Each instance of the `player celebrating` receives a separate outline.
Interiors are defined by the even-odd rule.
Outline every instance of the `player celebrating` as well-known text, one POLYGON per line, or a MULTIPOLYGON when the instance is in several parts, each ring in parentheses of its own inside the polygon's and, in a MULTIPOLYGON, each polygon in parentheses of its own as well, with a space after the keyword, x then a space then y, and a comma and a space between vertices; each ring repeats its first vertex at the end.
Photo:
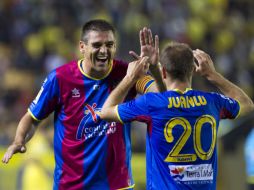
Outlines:
POLYGON ((102 109, 101 118, 112 121, 129 122, 133 120, 137 120, 145 122, 148 124, 146 161, 147 165, 147 190, 164 190, 168 189, 187 190, 216 190, 217 162, 217 150, 216 146, 217 138, 217 133, 220 119, 232 119, 253 109, 254 105, 250 98, 238 87, 227 80, 216 71, 212 61, 208 55, 200 50, 192 51, 186 44, 176 43, 171 43, 163 51, 160 61, 163 68, 163 76, 168 91, 161 93, 148 93, 132 101, 118 105, 123 99, 128 91, 139 77, 146 72, 147 67, 144 58, 136 64, 129 65, 127 74, 119 85, 110 95, 102 109), (191 89, 192 74, 194 70, 221 90, 224 95, 216 93, 209 93, 191 89), (194 65, 194 55, 198 63, 198 65, 194 65))
MULTIPOLYGON (((37 96, 30 106, 27 113, 23 116, 17 128, 15 140, 9 147, 2 160, 4 163, 8 163, 13 154, 20 152, 25 152, 25 144, 31 138, 33 130, 33 124, 42 120, 47 117, 50 113, 54 112, 54 142, 55 158, 56 164, 54 174, 54 190, 81 190, 85 189, 94 190, 99 190, 132 189, 134 186, 130 164, 131 153, 130 140, 130 127, 121 127, 121 123, 101 121, 97 119, 96 112, 100 110, 104 102, 110 93, 126 74, 127 68, 127 64, 121 61, 113 59, 116 51, 115 30, 110 24, 103 20, 93 20, 88 22, 83 26, 80 44, 79 45, 80 50, 84 58, 78 61, 73 61, 52 71, 47 77, 42 86, 37 96)), ((149 60, 152 65, 151 72, 154 73, 158 68, 157 64, 158 50, 158 37, 155 38, 155 45, 154 47, 151 31, 146 28, 140 31, 141 51, 141 56, 146 55, 150 55, 149 60)), ((137 83, 137 87, 130 90, 128 98, 134 98, 137 92, 153 91, 157 89, 153 84, 154 79, 147 76, 137 83)), ((131 55, 136 55, 132 51, 131 55)))

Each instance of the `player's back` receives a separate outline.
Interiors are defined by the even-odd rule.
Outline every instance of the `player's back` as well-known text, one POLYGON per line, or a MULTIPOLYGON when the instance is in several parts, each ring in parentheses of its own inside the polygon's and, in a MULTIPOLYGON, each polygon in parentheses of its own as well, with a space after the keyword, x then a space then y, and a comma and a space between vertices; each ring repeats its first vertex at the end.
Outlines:
POLYGON ((148 129, 147 148, 147 189, 199 189, 201 190, 216 189, 217 161, 216 145, 217 137, 217 131, 220 119, 225 118, 234 118, 238 114, 239 106, 237 102, 222 95, 215 93, 207 93, 189 89, 183 93, 179 91, 168 91, 164 93, 149 93, 146 97, 146 103, 149 114, 151 118, 151 124, 148 129))

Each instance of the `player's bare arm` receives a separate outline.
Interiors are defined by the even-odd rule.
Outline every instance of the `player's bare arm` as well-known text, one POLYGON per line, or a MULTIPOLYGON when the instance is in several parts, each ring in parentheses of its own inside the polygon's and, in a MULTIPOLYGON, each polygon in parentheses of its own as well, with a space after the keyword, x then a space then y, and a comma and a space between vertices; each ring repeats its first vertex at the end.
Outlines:
POLYGON ((18 153, 22 153, 26 152, 26 148, 25 144, 31 139, 34 134, 37 125, 36 123, 29 113, 27 112, 22 118, 19 123, 17 128, 15 137, 13 142, 8 148, 2 159, 3 164, 4 163, 8 163, 11 158, 12 158, 13 154, 18 153))
POLYGON ((252 101, 246 93, 240 88, 225 78, 219 73, 217 72, 211 59, 209 55, 202 51, 198 49, 193 51, 195 57, 198 62, 196 66, 196 72, 202 76, 204 77, 218 88, 219 88, 222 93, 227 96, 236 100, 240 103, 241 107, 241 113, 239 114, 243 115, 248 112, 254 109, 254 105, 252 101))
POLYGON ((140 56, 139 56, 133 51, 128 52, 136 59, 140 58, 141 57, 148 56, 150 65, 149 69, 152 75, 156 82, 156 86, 151 86, 148 91, 151 92, 156 92, 160 91, 161 92, 166 90, 165 84, 164 83, 162 79, 160 67, 159 62, 159 39, 158 35, 155 35, 155 39, 153 39, 152 31, 146 27, 142 28, 139 33, 140 45, 140 56))
POLYGON ((129 62, 127 73, 125 77, 123 79, 119 84, 111 93, 104 104, 100 113, 99 114, 101 119, 103 119, 111 121, 116 121, 120 122, 120 121, 117 115, 117 111, 116 109, 118 104, 123 102, 129 91, 139 78, 146 74, 147 70, 148 72, 149 66, 148 57, 143 57, 138 60, 130 63, 129 62))

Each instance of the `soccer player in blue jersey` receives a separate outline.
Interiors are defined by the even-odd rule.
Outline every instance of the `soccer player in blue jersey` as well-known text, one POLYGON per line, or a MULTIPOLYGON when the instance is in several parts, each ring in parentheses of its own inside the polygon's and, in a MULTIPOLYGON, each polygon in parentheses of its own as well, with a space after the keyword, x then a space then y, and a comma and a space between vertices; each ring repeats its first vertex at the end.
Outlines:
POLYGON ((174 42, 166 46, 161 55, 160 62, 162 65, 162 74, 167 88, 167 92, 157 93, 148 93, 133 100, 125 103, 119 104, 123 99, 128 91, 142 75, 146 72, 147 66, 144 59, 137 63, 130 64, 126 75, 119 85, 110 95, 106 101, 99 116, 103 119, 125 123, 135 120, 146 122, 147 126, 146 161, 147 165, 147 190, 191 190, 216 190, 217 162, 217 133, 220 119, 232 119, 253 109, 253 103, 249 97, 238 87, 227 80, 215 70, 213 63, 209 56, 201 50, 192 51, 188 45, 174 42), (204 92, 197 90, 191 89, 192 76, 194 71, 204 77, 221 90, 224 95, 217 93, 204 92), (196 66, 194 62, 194 56, 198 63, 196 66))
MULTIPOLYGON (((121 123, 113 122, 99 121, 95 113, 100 110, 109 94, 122 79, 126 73, 128 65, 122 61, 114 59, 116 49, 115 30, 112 25, 103 20, 93 20, 88 22, 83 26, 81 38, 79 46, 80 50, 83 55, 83 59, 77 61, 75 60, 52 71, 45 80, 38 94, 29 107, 28 111, 22 118, 18 125, 14 142, 9 147, 2 160, 3 163, 7 163, 11 159, 12 155, 18 152, 25 152, 25 144, 33 134, 33 124, 46 118, 50 113, 54 112, 54 147, 55 153, 54 190, 104 190, 127 189, 133 189, 134 185, 130 163, 131 156, 130 135, 130 127, 121 127, 121 123)), ((151 31, 144 27, 140 32, 141 56, 147 55, 152 66, 150 69, 156 80, 161 81, 160 75, 156 74, 159 69, 157 64, 158 52, 158 37, 155 37, 155 42, 154 44, 151 31)), ((137 92, 140 93, 157 90, 153 78, 146 76, 137 82, 136 87, 132 88, 127 98, 134 98, 137 92)), ((129 52, 134 56, 137 55, 133 52, 129 52)))

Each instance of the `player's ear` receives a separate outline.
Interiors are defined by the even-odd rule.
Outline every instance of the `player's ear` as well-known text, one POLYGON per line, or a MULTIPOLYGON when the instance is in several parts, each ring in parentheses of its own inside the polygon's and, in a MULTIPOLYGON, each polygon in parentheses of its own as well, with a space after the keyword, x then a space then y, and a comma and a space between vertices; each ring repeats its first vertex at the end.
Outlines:
POLYGON ((85 52, 85 42, 84 41, 80 41, 79 44, 79 49, 82 54, 86 53, 85 52))

